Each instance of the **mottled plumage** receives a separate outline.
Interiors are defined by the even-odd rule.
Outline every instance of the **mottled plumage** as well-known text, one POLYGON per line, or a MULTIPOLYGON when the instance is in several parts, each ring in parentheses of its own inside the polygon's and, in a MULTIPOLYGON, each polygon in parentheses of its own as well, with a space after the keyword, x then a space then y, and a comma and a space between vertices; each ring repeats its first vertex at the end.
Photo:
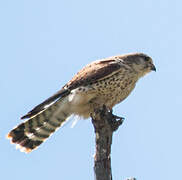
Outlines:
POLYGON ((73 114, 78 115, 84 118, 88 118, 94 109, 102 107, 104 105, 110 110, 117 104, 124 100, 130 93, 134 89, 135 85, 139 78, 143 76, 152 70, 155 70, 155 66, 153 64, 152 59, 148 56, 142 53, 133 53, 124 55, 116 56, 92 62, 86 66, 75 75, 62 89, 39 105, 22 117, 22 119, 28 118, 29 119, 19 125, 9 132, 7 137, 11 139, 11 142, 16 144, 22 151, 26 152, 30 152, 37 147, 46 139, 58 128, 64 123, 69 116, 73 114))

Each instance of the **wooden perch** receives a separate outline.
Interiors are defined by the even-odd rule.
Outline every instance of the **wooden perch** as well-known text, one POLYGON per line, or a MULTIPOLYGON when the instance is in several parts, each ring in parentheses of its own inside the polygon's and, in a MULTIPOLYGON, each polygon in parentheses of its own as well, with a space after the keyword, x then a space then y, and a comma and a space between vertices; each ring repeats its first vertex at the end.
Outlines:
POLYGON ((123 123, 123 118, 116 116, 112 114, 112 111, 108 111, 104 105, 102 109, 95 110, 95 111, 92 115, 92 121, 95 131, 96 137, 95 135, 96 146, 96 150, 94 160, 94 166, 95 180, 112 180, 111 163, 111 150, 112 138, 113 132, 117 130, 119 126, 123 123))

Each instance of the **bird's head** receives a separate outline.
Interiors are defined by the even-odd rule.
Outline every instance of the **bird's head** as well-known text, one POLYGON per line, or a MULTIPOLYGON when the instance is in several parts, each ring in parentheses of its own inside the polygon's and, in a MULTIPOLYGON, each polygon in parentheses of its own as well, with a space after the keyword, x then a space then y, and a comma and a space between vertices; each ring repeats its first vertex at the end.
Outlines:
POLYGON ((140 77, 143 76, 151 71, 156 71, 156 68, 154 64, 153 65, 153 61, 152 58, 145 54, 141 53, 133 53, 131 54, 123 55, 123 57, 121 57, 125 63, 131 67, 132 67, 132 68, 135 72, 139 74, 140 77))

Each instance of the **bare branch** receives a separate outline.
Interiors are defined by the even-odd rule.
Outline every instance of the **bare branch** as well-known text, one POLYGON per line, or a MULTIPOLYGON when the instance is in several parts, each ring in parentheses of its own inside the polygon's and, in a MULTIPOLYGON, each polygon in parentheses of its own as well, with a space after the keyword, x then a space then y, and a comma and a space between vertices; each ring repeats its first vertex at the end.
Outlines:
POLYGON ((96 110, 94 114, 92 114, 92 122, 95 130, 96 138, 95 136, 96 144, 96 151, 94 159, 94 164, 95 180, 112 180, 111 163, 111 152, 112 136, 114 131, 118 129, 118 127, 122 124, 123 120, 123 118, 118 117, 112 114, 112 111, 108 111, 104 105, 103 109, 96 110))

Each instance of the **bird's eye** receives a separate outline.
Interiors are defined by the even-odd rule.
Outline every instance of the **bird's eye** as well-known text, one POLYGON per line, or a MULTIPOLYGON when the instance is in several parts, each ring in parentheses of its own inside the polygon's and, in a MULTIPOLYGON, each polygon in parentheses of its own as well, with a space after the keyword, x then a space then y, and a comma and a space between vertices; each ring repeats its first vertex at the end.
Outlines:
POLYGON ((150 58, 146 56, 145 55, 144 60, 148 62, 150 59, 150 58))

